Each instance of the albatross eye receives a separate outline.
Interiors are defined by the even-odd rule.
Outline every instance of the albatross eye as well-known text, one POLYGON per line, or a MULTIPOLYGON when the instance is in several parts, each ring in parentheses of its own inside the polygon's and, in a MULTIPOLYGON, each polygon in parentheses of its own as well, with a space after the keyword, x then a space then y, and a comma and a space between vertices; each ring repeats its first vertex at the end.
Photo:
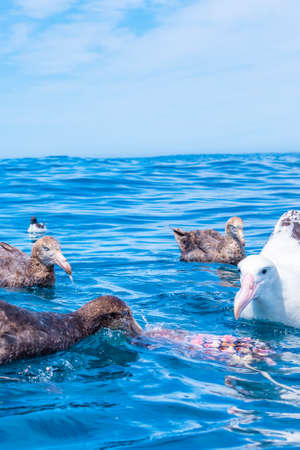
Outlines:
POLYGON ((262 274, 266 274, 267 273, 267 269, 265 267, 262 271, 262 274))

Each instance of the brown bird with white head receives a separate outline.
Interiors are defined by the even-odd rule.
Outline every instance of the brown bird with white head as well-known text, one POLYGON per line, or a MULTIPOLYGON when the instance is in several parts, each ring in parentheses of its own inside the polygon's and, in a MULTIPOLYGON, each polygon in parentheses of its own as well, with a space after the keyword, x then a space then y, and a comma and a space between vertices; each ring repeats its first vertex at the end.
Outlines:
POLYGON ((36 241, 32 248, 31 256, 27 255, 18 249, 4 242, 0 242, 0 287, 12 288, 16 288, 36 286, 43 286, 47 287, 52 286, 55 282, 55 278, 54 265, 56 264, 62 268, 72 279, 72 270, 70 265, 62 253, 58 241, 54 238, 49 236, 45 236, 36 241))
POLYGON ((226 222, 225 231, 225 237, 217 231, 211 229, 205 230, 195 230, 188 232, 186 232, 178 228, 173 229, 174 235, 181 251, 181 260, 189 262, 213 262, 226 263, 236 265, 246 256, 244 248, 245 244, 243 229, 244 225, 242 219, 238 217, 232 217, 226 222))

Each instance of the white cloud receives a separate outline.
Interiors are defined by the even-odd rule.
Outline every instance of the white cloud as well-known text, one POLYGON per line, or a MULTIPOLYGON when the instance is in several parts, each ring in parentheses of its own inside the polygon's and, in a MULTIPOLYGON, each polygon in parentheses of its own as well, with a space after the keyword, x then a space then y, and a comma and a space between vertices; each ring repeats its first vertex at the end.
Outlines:
POLYGON ((81 22, 79 23, 57 25, 39 34, 39 39, 33 39, 28 44, 26 50, 15 57, 15 61, 22 65, 24 70, 28 73, 39 75, 43 75, 64 74, 72 78, 76 69, 80 70, 82 65, 84 65, 83 70, 85 70, 98 60, 99 67, 104 67, 104 63, 123 47, 130 44, 131 36, 125 31, 120 30, 112 33, 111 28, 103 23, 97 23, 81 22))
MULTIPOLYGON (((56 24, 36 33, 31 41, 27 43, 27 47, 17 58, 25 70, 37 75, 58 74, 74 75, 74 70, 84 68, 86 72, 97 70, 95 64, 98 60, 98 73, 122 73, 126 76, 152 73, 189 68, 193 71, 212 71, 239 65, 256 64, 271 57, 279 47, 283 48, 287 41, 294 42, 293 28, 296 24, 296 16, 292 11, 298 9, 296 0, 289 1, 295 7, 285 8, 283 0, 228 0, 224 3, 220 0, 194 1, 191 5, 178 8, 168 14, 158 18, 158 25, 141 36, 135 36, 129 27, 120 29, 118 23, 131 8, 145 7, 150 8, 156 4, 158 0, 153 0, 145 5, 145 0, 88 0, 79 4, 76 13, 66 19, 67 23, 56 24)), ((52 0, 53 5, 59 0, 52 0)), ((159 17, 159 8, 156 12, 159 17)))
POLYGON ((80 64, 88 65, 95 60, 99 58, 99 50, 100 44, 97 40, 97 36, 105 34, 104 30, 99 27, 88 24, 74 24, 70 25, 58 25, 40 34, 38 40, 34 39, 28 45, 26 51, 21 54, 16 58, 19 63, 23 64, 25 69, 36 75, 49 75, 59 73, 67 73, 72 77, 72 70, 80 64))
POLYGON ((289 0, 287 8, 283 0, 196 0, 191 3, 154 0, 86 0, 57 24, 47 22, 34 30, 24 24, 16 25, 10 39, 11 58, 18 66, 18 71, 30 86, 23 91, 16 89, 15 97, 3 92, 0 102, 1 121, 7 125, 7 134, 13 143, 16 119, 28 145, 49 141, 61 153, 70 147, 95 149, 99 147, 110 149, 124 147, 124 152, 132 148, 165 148, 190 151, 203 150, 269 148, 285 145, 294 146, 300 139, 300 130, 297 124, 298 116, 300 64, 298 60, 300 41, 298 30, 299 0, 289 0), (126 23, 126 12, 138 7, 156 14, 156 25, 137 36, 126 23), (164 6, 175 5, 160 15, 159 2, 164 6))
POLYGON ((124 10, 130 8, 135 8, 140 7, 145 5, 145 0, 89 0, 83 4, 83 8, 90 10, 101 12, 113 11, 120 10, 124 10))
POLYGON ((145 7, 145 0, 87 0, 80 4, 78 9, 77 18, 86 20, 93 18, 93 20, 104 22, 107 24, 112 23, 114 24, 121 20, 124 15, 128 10, 136 8, 140 8, 145 7))
POLYGON ((77 0, 14 0, 17 7, 21 8, 21 11, 24 15, 32 18, 41 19, 54 14, 60 13, 70 8, 77 0))
MULTIPOLYGON (((88 0, 82 3, 78 4, 78 8, 69 15, 65 23, 53 24, 35 33, 27 44, 27 48, 18 55, 14 56, 14 60, 22 66, 23 70, 29 73, 38 75, 67 74, 70 70, 73 77, 73 71, 84 64, 88 66, 98 60, 102 65, 103 59, 107 60, 122 48, 128 46, 133 36, 127 28, 118 28, 118 23, 124 16, 128 10, 144 6, 144 0, 88 0)), ((38 11, 39 3, 35 0, 17 0, 26 3, 28 10, 30 5, 37 8, 36 13, 46 14, 47 10, 46 5, 50 6, 50 0, 44 5, 45 9, 38 11)), ((61 8, 67 5, 67 1, 54 0, 61 8)), ((55 4, 51 3, 54 9, 55 4)))
POLYGON ((5 33, 0 33, 0 54, 4 55, 7 54, 17 53, 23 51, 28 43, 30 39, 30 35, 34 27, 26 23, 19 23, 17 24, 13 24, 10 28, 10 32, 8 37, 5 33))
POLYGON ((153 74, 178 71, 183 72, 187 71, 192 74, 214 72, 245 66, 254 65, 277 64, 279 57, 283 56, 280 49, 283 48, 283 41, 292 43, 299 42, 296 11, 300 8, 295 0, 290 2, 290 8, 285 8, 283 0, 245 0, 241 2, 237 0, 229 0, 225 3, 219 0, 210 0, 205 2, 199 1, 188 7, 177 10, 175 14, 169 14, 168 18, 157 28, 134 40, 130 47, 123 48, 123 52, 115 59, 111 71, 121 72, 128 76, 128 73, 139 74, 143 73, 149 77, 153 74))

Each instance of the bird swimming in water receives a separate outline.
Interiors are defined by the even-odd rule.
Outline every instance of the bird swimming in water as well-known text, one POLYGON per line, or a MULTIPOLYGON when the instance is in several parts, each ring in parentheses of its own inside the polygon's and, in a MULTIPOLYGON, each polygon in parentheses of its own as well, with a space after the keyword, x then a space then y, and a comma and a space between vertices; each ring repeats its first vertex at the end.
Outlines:
POLYGON ((225 237, 217 231, 211 229, 205 230, 195 230, 187 232, 177 228, 173 229, 174 235, 181 252, 181 256, 180 260, 190 262, 215 262, 226 263, 236 265, 246 256, 244 248, 245 244, 243 229, 244 225, 242 219, 238 217, 232 217, 227 222, 225 228, 225 237))
POLYGON ((130 336, 134 337, 142 331, 141 327, 136 322, 129 307, 117 297, 109 295, 104 295, 89 302, 74 312, 64 314, 49 312, 35 312, 27 310, 0 300, 0 365, 19 359, 54 353, 58 351, 66 350, 87 336, 94 334, 102 328, 120 329, 130 336))
POLYGON ((58 265, 72 278, 72 272, 71 267, 62 253, 59 243, 55 238, 48 236, 44 236, 36 241, 32 248, 31 256, 27 255, 18 249, 4 242, 0 242, 0 287, 12 288, 16 288, 36 286, 52 286, 55 282, 54 264, 58 265))
POLYGON ((89 302, 77 310, 66 314, 50 312, 35 312, 27 310, 0 300, 0 365, 19 359, 29 358, 54 353, 58 351, 66 350, 84 338, 96 333, 102 328, 116 329, 120 330, 133 339, 134 344, 153 347, 168 342, 191 356, 196 354, 203 358, 226 360, 235 364, 262 358, 272 365, 272 360, 268 357, 274 352, 266 345, 250 338, 239 338, 232 336, 222 336, 190 333, 183 330, 174 330, 158 328, 143 330, 135 320, 129 307, 117 297, 110 295, 104 295, 89 302))
POLYGON ((283 323, 289 326, 300 328, 300 303, 299 299, 300 285, 300 211, 290 210, 283 214, 276 224, 273 232, 259 255, 250 255, 238 264, 240 271, 240 279, 241 287, 235 297, 234 306, 234 312, 235 318, 257 319, 283 323))
POLYGON ((32 216, 30 222, 30 224, 27 231, 30 233, 34 233, 34 234, 38 233, 42 233, 47 231, 47 228, 45 224, 37 222, 37 218, 34 216, 32 216))

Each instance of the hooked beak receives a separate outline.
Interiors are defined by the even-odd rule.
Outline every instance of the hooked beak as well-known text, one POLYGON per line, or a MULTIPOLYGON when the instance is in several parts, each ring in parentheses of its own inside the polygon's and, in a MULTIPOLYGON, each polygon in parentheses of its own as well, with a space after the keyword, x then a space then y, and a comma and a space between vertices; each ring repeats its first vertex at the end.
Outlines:
POLYGON ((138 324, 132 316, 131 322, 129 328, 129 333, 131 337, 135 337, 142 333, 143 331, 143 330, 138 324))
POLYGON ((72 281, 73 281, 72 276, 72 270, 70 265, 67 261, 67 260, 61 252, 57 252, 54 257, 54 263, 61 267, 69 276, 71 280, 72 281))
POLYGON ((234 304, 234 315, 236 320, 238 320, 242 312, 250 302, 253 298, 256 292, 258 286, 255 282, 253 275, 249 273, 246 273, 241 280, 241 286, 240 290, 236 293, 234 304))
POLYGON ((243 231, 239 231, 239 239, 243 247, 244 245, 245 247, 245 240, 244 236, 243 231))

